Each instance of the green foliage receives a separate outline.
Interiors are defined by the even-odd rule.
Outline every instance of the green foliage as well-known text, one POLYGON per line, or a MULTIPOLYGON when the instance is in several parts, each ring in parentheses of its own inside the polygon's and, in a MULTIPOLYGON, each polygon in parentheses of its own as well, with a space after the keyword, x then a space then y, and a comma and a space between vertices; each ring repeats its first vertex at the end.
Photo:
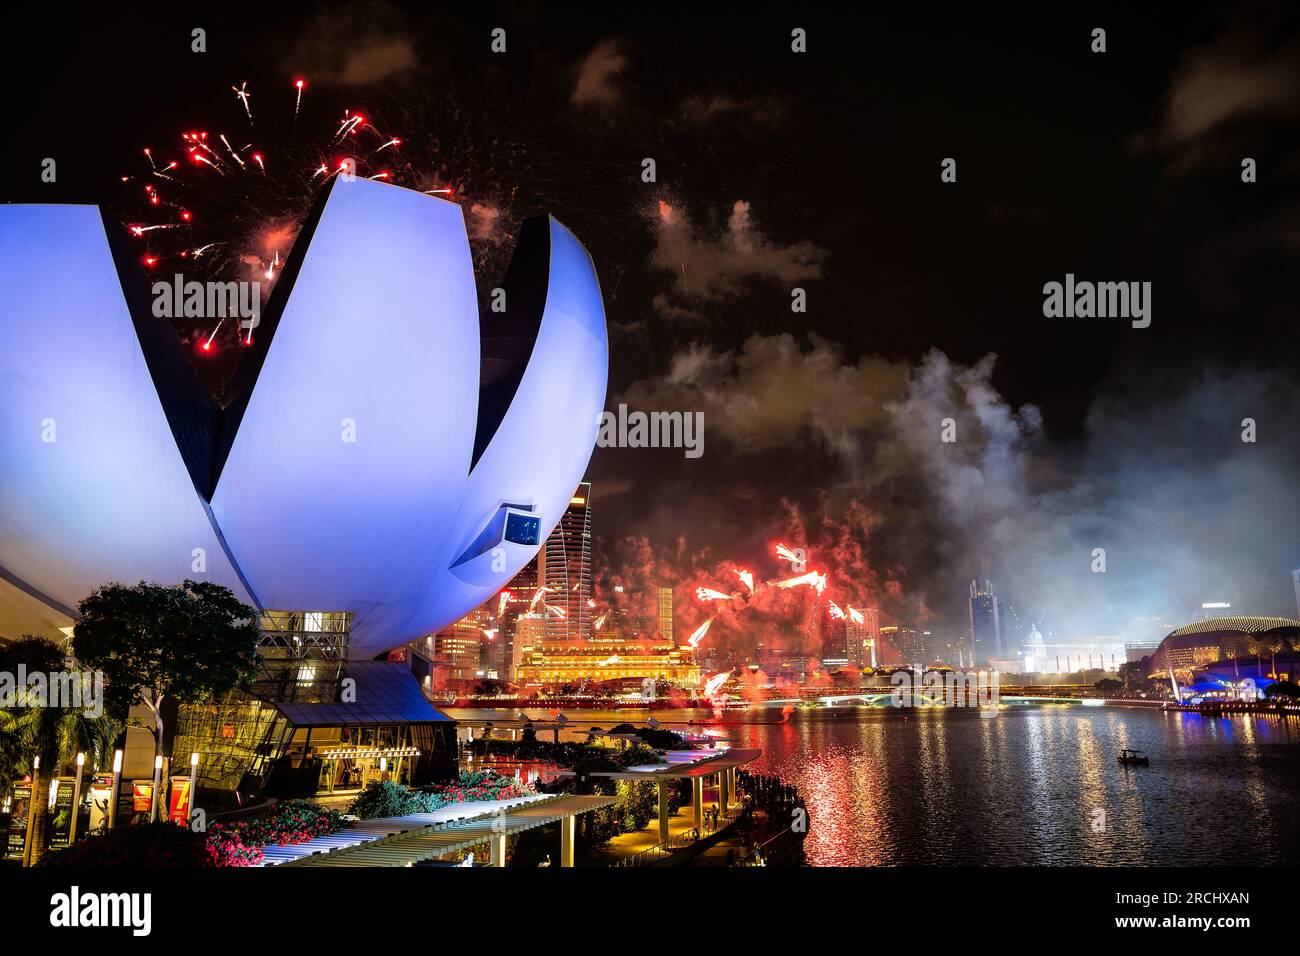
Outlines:
POLYGON ((616 759, 622 768, 652 764, 667 764, 666 758, 649 746, 642 744, 636 744, 616 753, 616 759))
POLYGON ((149 705, 158 721, 155 737, 162 731, 158 708, 164 696, 184 702, 197 702, 225 692, 251 679, 260 663, 256 648, 260 636, 256 611, 238 600, 230 589, 213 583, 188 580, 177 586, 163 586, 142 582, 135 586, 105 584, 79 603, 80 618, 74 628, 73 651, 83 666, 103 672, 115 707, 121 717, 137 699, 149 705))
POLYGON ((417 791, 391 781, 371 782, 348 807, 348 812, 362 819, 402 816, 418 813, 426 813, 454 803, 511 799, 532 794, 532 789, 510 777, 501 776, 490 771, 462 772, 456 782, 421 791, 417 791))
POLYGON ((1267 698, 1276 698, 1295 699, 1300 698, 1300 685, 1290 681, 1278 681, 1265 688, 1264 693, 1267 698))
MULTIPOLYGON (((123 726, 121 722, 107 715, 93 716, 82 709, 46 707, 47 699, 29 699, 26 687, 16 688, 18 699, 14 707, 0 711, 0 792, 6 790, 14 777, 31 770, 32 756, 40 755, 42 771, 57 773, 61 766, 71 762, 77 753, 87 753, 91 767, 103 767, 123 726)), ((42 637, 25 636, 19 640, 0 646, 0 671, 16 674, 20 665, 30 674, 40 673, 47 676, 69 667, 64 651, 56 644, 42 637)))
POLYGON ((391 781, 369 783, 349 806, 347 812, 362 819, 366 819, 401 816, 420 811, 416 809, 415 791, 401 784, 391 781))
POLYGON ((621 734, 634 734, 647 746, 660 750, 670 750, 680 748, 683 744, 683 738, 678 734, 668 730, 645 727, 639 728, 629 723, 622 723, 612 728, 610 733, 621 734))

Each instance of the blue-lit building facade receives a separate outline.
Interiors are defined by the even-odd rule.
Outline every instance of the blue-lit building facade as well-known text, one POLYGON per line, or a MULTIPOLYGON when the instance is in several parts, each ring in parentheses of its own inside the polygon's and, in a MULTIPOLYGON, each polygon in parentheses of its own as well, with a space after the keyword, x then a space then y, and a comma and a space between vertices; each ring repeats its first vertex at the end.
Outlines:
POLYGON ((566 228, 549 215, 525 222, 505 281, 506 312, 480 314, 462 210, 453 203, 376 181, 338 179, 321 191, 220 404, 211 398, 170 326, 151 314, 149 286, 120 226, 93 206, 0 206, 0 261, 7 301, 0 323, 6 345, 0 352, 0 636, 67 637, 79 600, 103 583, 197 579, 223 584, 262 615, 266 672, 239 714, 182 715, 177 751, 206 737, 240 743, 257 761, 231 743, 216 775, 227 783, 245 773, 261 779, 311 730, 316 744, 300 748, 305 759, 339 727, 371 727, 372 750, 416 751, 411 726, 446 720, 379 670, 354 683, 388 702, 383 708, 341 698, 350 666, 410 669, 383 663, 389 650, 445 627, 488 599, 528 563, 565 513, 590 457, 605 396, 608 346, 600 290, 590 255, 566 228), (399 739, 380 727, 403 727, 399 739))

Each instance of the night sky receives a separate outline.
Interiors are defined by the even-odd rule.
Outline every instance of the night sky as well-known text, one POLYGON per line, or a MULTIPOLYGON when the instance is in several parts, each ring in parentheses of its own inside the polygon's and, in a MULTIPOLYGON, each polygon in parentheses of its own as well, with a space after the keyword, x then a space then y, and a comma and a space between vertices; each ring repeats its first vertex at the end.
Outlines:
MULTIPOLYGON (((528 4, 400 7, 371 4, 225 6, 206 12, 36 9, 7 14, 5 199, 99 203, 145 222, 143 146, 178 152, 180 131, 197 127, 267 144, 268 161, 335 129, 345 109, 360 110, 403 143, 398 160, 410 184, 455 183, 470 227, 482 291, 496 284, 522 217, 551 211, 590 248, 603 284, 611 339, 609 406, 705 412, 705 450, 697 460, 672 449, 597 449, 589 470, 603 582, 678 584, 683 625, 704 618, 687 596, 695 584, 726 585, 732 561, 774 578, 773 542, 807 546, 840 603, 880 606, 887 620, 920 623, 944 635, 964 630, 966 584, 978 574, 1059 638, 1150 637, 1189 620, 1201 600, 1227 600, 1246 613, 1296 615, 1290 570, 1300 566, 1300 402, 1295 278, 1300 239, 1300 18, 1285 5, 1216 6, 1151 16, 1090 6, 1040 19, 997 12, 854 20, 797 6, 670 4, 600 8, 600 16, 528 4), (1152 282, 1152 324, 1043 316, 1043 283, 1080 280, 1152 282), (308 78, 301 117, 291 126, 294 77, 308 78), (252 131, 230 87, 245 81, 251 94, 252 131), (58 158, 58 183, 40 183, 40 159, 58 158), (192 27, 207 29, 207 53, 189 52, 192 27), (791 53, 792 28, 807 29, 808 53, 791 53), (507 53, 490 52, 490 30, 507 29, 507 53), (807 313, 791 312, 791 288, 807 290, 807 313), (943 158, 957 159, 957 182, 940 182, 943 158), (943 418, 957 421, 957 442, 939 442, 943 418), (655 158, 658 182, 641 182, 642 158, 655 158), (1242 183, 1242 158, 1256 160, 1258 182, 1242 183), (1106 29, 1106 52, 1091 52, 1093 27, 1106 29), (1242 442, 1242 418, 1256 420, 1257 441, 1242 442), (1093 573, 1093 549, 1106 549, 1106 574, 1093 573)), ((266 213, 266 196, 240 211, 227 190, 209 208, 243 222, 266 213)))

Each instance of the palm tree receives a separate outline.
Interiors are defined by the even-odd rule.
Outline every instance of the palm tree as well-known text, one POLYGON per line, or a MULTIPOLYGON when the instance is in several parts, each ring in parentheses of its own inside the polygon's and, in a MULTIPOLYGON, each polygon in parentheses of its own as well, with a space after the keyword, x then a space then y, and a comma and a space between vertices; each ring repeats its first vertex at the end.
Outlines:
POLYGON ((1276 679, 1277 668, 1276 663, 1276 657, 1277 653, 1282 652, 1288 649, 1289 643, 1286 639, 1280 636, 1274 636, 1269 639, 1270 665, 1270 674, 1276 679))
MULTIPOLYGON (((92 766, 101 765, 121 731, 120 722, 106 715, 92 716, 82 710, 53 706, 49 697, 35 694, 30 686, 17 687, 17 706, 0 716, 0 749, 14 756, 17 766, 31 769, 34 813, 30 865, 36 865, 45 854, 46 804, 49 782, 79 752, 92 754, 92 766)), ((21 664, 29 675, 44 674, 49 687, 51 675, 68 669, 68 660, 62 648, 47 639, 27 635, 4 647, 0 667, 15 673, 21 664)))

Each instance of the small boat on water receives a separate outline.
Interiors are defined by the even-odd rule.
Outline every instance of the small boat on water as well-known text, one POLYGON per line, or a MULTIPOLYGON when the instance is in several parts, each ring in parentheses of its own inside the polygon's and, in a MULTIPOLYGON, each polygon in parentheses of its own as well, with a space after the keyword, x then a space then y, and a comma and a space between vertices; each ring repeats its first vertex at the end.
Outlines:
POLYGON ((1120 753, 1117 757, 1117 762, 1124 765, 1147 766, 1150 764, 1149 758, 1141 751, 1128 749, 1122 749, 1120 753))

